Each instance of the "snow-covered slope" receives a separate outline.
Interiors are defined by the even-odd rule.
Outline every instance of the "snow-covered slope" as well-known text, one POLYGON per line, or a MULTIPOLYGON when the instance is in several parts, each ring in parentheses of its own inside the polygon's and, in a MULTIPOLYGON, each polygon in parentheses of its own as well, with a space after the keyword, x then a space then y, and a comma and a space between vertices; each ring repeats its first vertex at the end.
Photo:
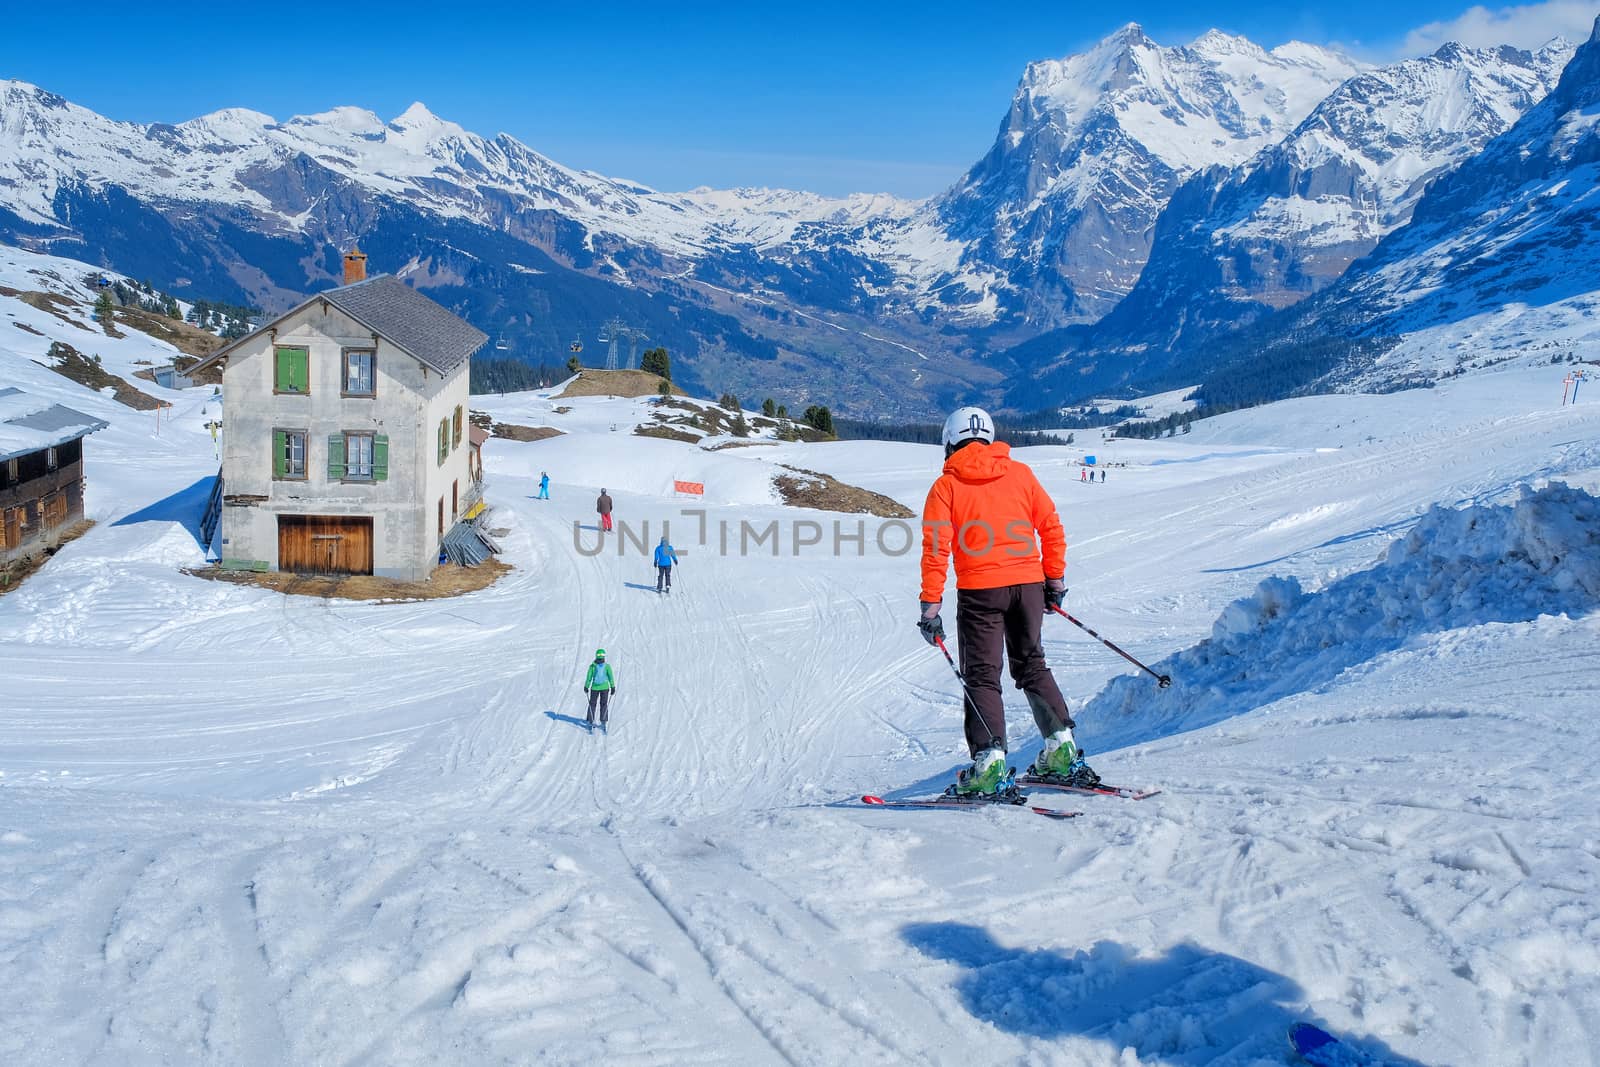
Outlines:
MULTIPOLYGON (((1079 448, 1020 449, 1060 508, 1069 533, 1070 610, 1150 663, 1174 655, 1175 687, 1113 714, 1114 697, 1139 685, 1127 665, 1062 621, 1046 629, 1046 648, 1102 774, 1165 791, 1146 802, 1054 797, 1086 815, 1062 824, 1007 810, 970 814, 872 812, 853 801, 863 791, 916 795, 942 788, 963 756, 957 682, 911 626, 917 561, 900 526, 781 507, 756 489, 778 461, 830 473, 917 506, 940 465, 936 447, 853 442, 728 449, 629 436, 627 400, 495 397, 498 418, 565 418, 563 438, 488 442, 489 497, 513 573, 465 598, 403 603, 326 601, 201 580, 178 570, 204 557, 190 529, 215 470, 204 389, 178 392, 161 427, 34 364, 35 336, 0 321, 0 377, 112 421, 87 443, 88 503, 98 526, 0 601, 0 1050, 6 1063, 972 1063, 1149 1064, 1286 1064, 1286 1024, 1311 1017, 1390 1063, 1600 1064, 1598 813, 1591 804, 1595 643, 1600 637, 1589 559, 1600 476, 1600 398, 1561 408, 1554 367, 1491 372, 1409 395, 1311 397, 1204 421, 1186 439, 1114 443, 1107 483, 1078 483, 1079 448), (1229 718, 1208 726, 1167 711, 1199 708, 1220 676, 1186 652, 1272 578, 1300 586, 1299 611, 1266 619, 1228 678, 1229 718), (648 559, 620 538, 596 554, 590 523, 598 480, 633 530, 669 521, 683 556, 671 600, 651 591, 648 559), (1404 624, 1344 647, 1271 637, 1344 601, 1404 624), (603 644, 620 675, 609 737, 582 728, 582 667, 603 644), (693 469, 707 480, 706 503, 670 498, 660 476, 693 469), (551 472, 553 500, 532 500, 539 470, 551 472), (1484 553, 1532 547, 1527 563, 1484 553), (1576 531, 1553 559, 1551 531, 1576 531)), ((1027 704, 1007 690, 1015 763, 1037 751, 1027 704)), ((1 295, 0 309, 42 329, 77 329, 1 295)))

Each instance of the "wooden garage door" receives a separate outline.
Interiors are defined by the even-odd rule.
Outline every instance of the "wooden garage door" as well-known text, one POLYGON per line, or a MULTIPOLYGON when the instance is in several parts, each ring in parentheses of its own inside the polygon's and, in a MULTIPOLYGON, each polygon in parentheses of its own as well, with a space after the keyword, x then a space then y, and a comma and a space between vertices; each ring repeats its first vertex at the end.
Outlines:
POLYGON ((302 516, 280 515, 278 521, 280 570, 316 574, 371 574, 373 570, 373 520, 369 517, 335 516, 302 516))

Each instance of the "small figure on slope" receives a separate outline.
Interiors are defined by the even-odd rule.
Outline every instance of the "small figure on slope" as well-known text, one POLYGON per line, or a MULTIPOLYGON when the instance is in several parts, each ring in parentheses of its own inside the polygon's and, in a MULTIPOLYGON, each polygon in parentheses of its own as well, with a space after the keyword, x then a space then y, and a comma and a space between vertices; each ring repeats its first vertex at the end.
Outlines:
POLYGON ((596 721, 596 712, 598 706, 599 722, 604 732, 608 724, 608 706, 610 697, 616 693, 615 671, 606 660, 606 651, 602 648, 596 651, 594 660, 587 669, 583 690, 588 694, 587 725, 591 733, 596 721))
POLYGON ((669 542, 667 537, 663 534, 654 552, 654 563, 657 570, 656 592, 661 593, 670 593, 671 587, 672 566, 679 561, 675 549, 669 542))
POLYGON ((539 491, 536 499, 546 500, 550 499, 549 494, 549 478, 548 473, 542 471, 539 486, 539 491))
POLYGON ((611 531, 613 527, 612 518, 613 502, 606 489, 602 488, 596 505, 599 516, 600 530, 605 531, 611 531))
POLYGON ((995 793, 1007 779, 1006 727, 1000 677, 1003 653, 1013 680, 1025 693, 1045 745, 1034 767, 1038 773, 1068 775, 1081 763, 1072 733, 1074 723, 1041 649, 1041 627, 1047 607, 1060 605, 1064 598, 1065 536, 1055 505, 1028 466, 1012 459, 1007 444, 994 442, 993 420, 982 408, 966 407, 951 414, 943 429, 946 461, 926 500, 923 519, 919 629, 930 644, 939 644, 945 634, 940 613, 950 557, 954 552, 957 590, 956 629, 964 688, 965 735, 974 763, 958 774, 957 793, 995 793))

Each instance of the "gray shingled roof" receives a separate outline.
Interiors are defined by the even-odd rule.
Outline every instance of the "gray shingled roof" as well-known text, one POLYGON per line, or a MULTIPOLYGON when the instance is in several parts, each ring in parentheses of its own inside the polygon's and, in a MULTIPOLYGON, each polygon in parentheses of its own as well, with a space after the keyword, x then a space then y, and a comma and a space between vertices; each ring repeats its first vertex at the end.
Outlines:
POLYGON ((485 344, 488 336, 434 301, 390 275, 382 275, 318 295, 428 365, 443 373, 451 372, 485 344))
POLYGON ((107 422, 58 404, 53 404, 12 387, 0 389, 0 462, 61 444, 107 427, 107 422))
POLYGON ((317 294, 252 333, 221 348, 188 371, 191 375, 203 367, 218 361, 249 338, 271 328, 314 303, 324 300, 430 367, 444 374, 456 369, 488 341, 487 335, 439 304, 391 275, 381 275, 359 282, 317 294))

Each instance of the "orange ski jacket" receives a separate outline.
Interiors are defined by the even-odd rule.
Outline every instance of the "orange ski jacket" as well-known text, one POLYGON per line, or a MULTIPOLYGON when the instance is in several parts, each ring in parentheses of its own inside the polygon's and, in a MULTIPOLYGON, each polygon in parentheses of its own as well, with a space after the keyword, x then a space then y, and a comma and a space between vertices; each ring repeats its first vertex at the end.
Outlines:
POLYGON ((944 463, 943 472, 930 489, 924 508, 921 563, 922 577, 920 599, 926 603, 942 600, 950 555, 954 552, 957 589, 987 589, 1064 577, 1066 540, 1054 503, 1026 464, 1011 459, 1009 445, 974 443, 959 450, 944 463))

